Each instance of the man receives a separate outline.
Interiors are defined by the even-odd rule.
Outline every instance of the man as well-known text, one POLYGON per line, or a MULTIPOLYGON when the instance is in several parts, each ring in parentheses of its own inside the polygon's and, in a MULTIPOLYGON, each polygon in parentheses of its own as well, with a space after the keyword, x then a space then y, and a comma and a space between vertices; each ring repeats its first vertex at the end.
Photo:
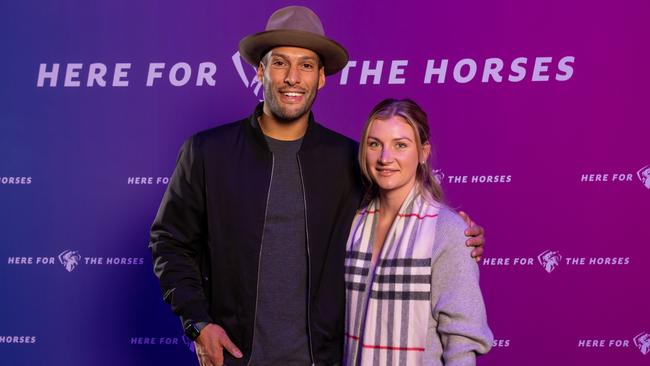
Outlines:
MULTIPOLYGON (((319 17, 307 8, 292 6, 276 11, 270 18, 265 31, 243 38, 239 52, 246 61, 258 67, 258 76, 264 87, 264 100, 250 117, 196 134, 183 145, 176 167, 151 230, 150 247, 153 253, 155 274, 159 277, 165 300, 180 317, 186 333, 195 343, 200 365, 335 365, 341 361, 344 312, 344 267, 345 245, 353 216, 362 198, 362 183, 356 160, 357 146, 355 142, 316 123, 310 111, 318 90, 325 85, 325 77, 341 70, 348 61, 347 51, 335 41, 326 38, 319 17)), ((467 243, 478 247, 474 254, 480 257, 483 241, 481 228, 473 225, 467 233, 475 237, 467 243)))

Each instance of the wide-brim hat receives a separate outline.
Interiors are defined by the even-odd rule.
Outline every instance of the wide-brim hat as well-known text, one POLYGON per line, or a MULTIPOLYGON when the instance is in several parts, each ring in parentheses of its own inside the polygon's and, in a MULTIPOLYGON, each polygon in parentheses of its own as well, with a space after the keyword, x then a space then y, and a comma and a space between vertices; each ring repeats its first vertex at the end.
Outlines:
POLYGON ((289 6, 275 11, 268 20, 265 31, 250 35, 242 39, 239 44, 239 51, 242 58, 247 62, 256 67, 266 52, 276 47, 288 46, 305 48, 313 51, 318 54, 324 67, 325 75, 332 75, 344 68, 349 58, 347 51, 340 44, 326 36, 321 22, 318 16, 310 9, 302 6, 289 6))

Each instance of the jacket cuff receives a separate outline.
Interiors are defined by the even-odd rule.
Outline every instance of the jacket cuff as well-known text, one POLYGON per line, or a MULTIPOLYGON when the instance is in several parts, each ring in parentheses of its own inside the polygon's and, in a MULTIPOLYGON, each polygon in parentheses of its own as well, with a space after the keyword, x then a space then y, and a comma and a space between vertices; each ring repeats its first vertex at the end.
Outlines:
POLYGON ((213 321, 207 310, 207 305, 202 302, 196 302, 194 303, 186 304, 183 309, 180 319, 182 323, 184 328, 190 323, 195 323, 202 322, 213 323, 213 321))

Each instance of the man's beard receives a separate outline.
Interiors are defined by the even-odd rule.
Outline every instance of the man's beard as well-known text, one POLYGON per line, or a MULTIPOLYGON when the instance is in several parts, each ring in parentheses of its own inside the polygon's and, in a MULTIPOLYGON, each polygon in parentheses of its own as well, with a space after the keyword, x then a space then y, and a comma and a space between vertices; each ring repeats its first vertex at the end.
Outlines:
POLYGON ((264 87, 264 101, 273 117, 279 122, 290 123, 300 118, 309 113, 317 95, 317 90, 308 96, 305 94, 306 99, 303 107, 295 111, 291 111, 281 105, 277 99, 276 95, 269 85, 264 87))

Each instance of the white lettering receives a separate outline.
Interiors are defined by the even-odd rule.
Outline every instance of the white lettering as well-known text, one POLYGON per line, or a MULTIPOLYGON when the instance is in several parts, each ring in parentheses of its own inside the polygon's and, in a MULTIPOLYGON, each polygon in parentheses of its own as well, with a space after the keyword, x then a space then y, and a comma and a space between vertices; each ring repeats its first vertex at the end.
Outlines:
POLYGON ((383 60, 377 60, 375 68, 370 68, 370 61, 363 61, 362 68, 360 84, 365 85, 369 76, 373 76, 373 84, 378 85, 381 80, 381 75, 383 67, 383 60))
POLYGON ((103 79, 107 72, 107 66, 101 63, 93 63, 89 65, 87 84, 88 87, 93 87, 95 83, 102 87, 106 87, 106 81, 103 79))
POLYGON ((447 177, 449 183, 467 183, 468 176, 455 176, 451 175, 447 177))
POLYGON ((582 257, 569 257, 565 258, 565 263, 568 265, 584 265, 586 260, 586 258, 582 257))
POLYGON ((36 262, 38 264, 54 264, 55 262, 55 258, 53 257, 37 257, 36 262))
POLYGON ((37 82, 37 87, 43 87, 44 85, 45 79, 49 79, 49 87, 55 87, 57 83, 59 68, 59 63, 54 63, 52 66, 52 70, 47 71, 47 64, 41 63, 39 67, 39 72, 37 82))
POLYGON ((138 184, 142 185, 149 184, 153 184, 153 177, 128 177, 127 180, 127 184, 133 184, 138 185, 138 184))
POLYGON ((80 81, 74 79, 79 77, 79 70, 81 70, 84 64, 76 63, 72 63, 68 64, 67 63, 64 83, 64 87, 80 87, 80 81))
POLYGON ((9 257, 8 260, 8 264, 33 264, 33 257, 9 257))
POLYGON ((533 265, 534 261, 533 258, 528 258, 522 257, 524 258, 515 258, 513 262, 514 265, 533 265))
POLYGON ((126 87, 129 85, 129 81, 125 79, 128 75, 128 71, 131 67, 131 63, 116 63, 113 78, 112 86, 117 87, 126 87))
POLYGON ((446 59, 441 60, 441 64, 437 69, 435 66, 435 60, 431 59, 432 60, 428 60, 424 80, 424 84, 430 84, 432 79, 433 75, 438 75, 437 82, 439 84, 444 83, 445 81, 446 72, 448 64, 448 60, 446 59))
POLYGON ((547 64, 552 61, 552 57, 538 57, 535 61, 533 70, 532 81, 548 81, 549 77, 548 74, 544 74, 548 69, 547 64))
POLYGON ((572 63, 576 62, 574 56, 565 56, 559 61, 558 66, 558 70, 563 73, 558 72, 554 78, 559 81, 564 81, 568 80, 572 77, 573 73, 573 68, 572 63))
POLYGON ((502 80, 500 73, 504 65, 502 60, 498 58, 488 58, 485 62, 485 67, 483 73, 482 80, 483 84, 489 81, 490 77, 497 82, 501 82, 502 80))
POLYGON ((526 69, 521 65, 525 65, 527 62, 527 57, 519 57, 512 61, 511 66, 511 71, 516 74, 509 74, 508 79, 511 82, 518 82, 522 81, 525 77, 526 73, 526 69))
POLYGON ((629 347, 629 340, 623 340, 617 339, 615 340, 613 339, 608 341, 608 347, 616 347, 618 348, 623 347, 621 348, 629 347))
POLYGON ((189 64, 184 62, 179 62, 172 66, 169 75, 169 79, 170 83, 174 86, 182 86, 186 84, 189 80, 191 76, 191 68, 189 64), (182 70, 182 78, 180 79, 177 78, 179 70, 182 70))
POLYGON ((0 344, 31 344, 36 343, 36 337, 34 336, 0 336, 0 344))
POLYGON ((506 266, 510 265, 510 258, 499 258, 495 257, 493 258, 485 258, 480 262, 484 265, 489 266, 506 266))
POLYGON ((509 339, 503 340, 505 339, 494 339, 492 345, 494 347, 509 347, 510 345, 510 341, 509 339))
POLYGON ((472 59, 466 58, 459 61, 455 66, 453 72, 454 79, 459 83, 468 83, 473 79, 476 74, 477 70, 477 63, 472 59), (468 66, 468 72, 464 77, 461 73, 464 66, 468 66))
POLYGON ((349 73, 349 69, 356 67, 357 62, 355 61, 348 61, 347 65, 345 66, 341 72, 341 75, 339 84, 342 85, 346 85, 347 83, 349 73))
POLYGON ((162 72, 158 71, 160 69, 164 69, 165 65, 165 63, 150 63, 147 78, 146 86, 149 87, 153 86, 155 78, 156 79, 158 79, 162 77, 162 72))
POLYGON ((394 60, 391 64, 390 72, 389 77, 389 84, 405 84, 406 80, 397 76, 403 75, 405 71, 402 67, 406 67, 408 64, 408 60, 394 60))
POLYGON ((215 64, 211 62, 202 62, 199 66, 199 70, 197 75, 197 79, 196 86, 203 86, 204 81, 211 86, 215 86, 216 82, 214 78, 217 69, 215 64))
POLYGON ((633 176, 632 174, 624 173, 614 173, 612 177, 612 181, 631 181, 633 180, 633 176))

